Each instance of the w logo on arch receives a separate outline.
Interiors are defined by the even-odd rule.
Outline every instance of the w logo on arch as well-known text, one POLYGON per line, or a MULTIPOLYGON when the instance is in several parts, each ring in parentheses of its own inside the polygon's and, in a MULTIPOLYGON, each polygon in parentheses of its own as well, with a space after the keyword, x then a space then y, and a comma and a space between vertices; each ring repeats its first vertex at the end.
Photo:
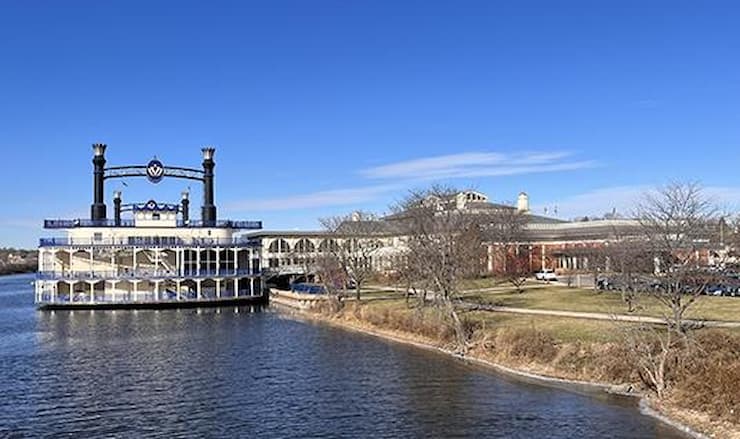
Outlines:
POLYGON ((153 183, 157 183, 163 179, 164 175, 165 169, 162 163, 156 159, 152 159, 148 164, 146 168, 146 174, 148 179, 153 183))

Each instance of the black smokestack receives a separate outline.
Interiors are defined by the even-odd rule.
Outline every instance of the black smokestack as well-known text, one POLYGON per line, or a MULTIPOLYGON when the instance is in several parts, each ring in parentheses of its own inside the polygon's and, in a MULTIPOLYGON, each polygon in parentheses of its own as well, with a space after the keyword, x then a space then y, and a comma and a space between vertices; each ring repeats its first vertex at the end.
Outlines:
POLYGON ((121 192, 117 190, 114 194, 114 222, 115 226, 120 226, 121 224, 121 202, 122 204, 121 196, 121 192))
POLYGON ((105 156, 106 145, 101 143, 93 144, 94 156, 93 160, 94 170, 94 201, 91 207, 91 219, 94 221, 104 221, 106 218, 106 206, 104 202, 104 169, 106 161, 105 156))
POLYGON ((203 159, 204 179, 204 203, 202 207, 202 220, 204 225, 213 226, 216 222, 216 207, 214 203, 214 171, 215 163, 213 159, 215 151, 215 148, 207 147, 202 149, 204 160, 203 159))
POLYGON ((181 209, 183 223, 187 224, 189 220, 189 192, 185 191, 186 192, 182 192, 181 209))

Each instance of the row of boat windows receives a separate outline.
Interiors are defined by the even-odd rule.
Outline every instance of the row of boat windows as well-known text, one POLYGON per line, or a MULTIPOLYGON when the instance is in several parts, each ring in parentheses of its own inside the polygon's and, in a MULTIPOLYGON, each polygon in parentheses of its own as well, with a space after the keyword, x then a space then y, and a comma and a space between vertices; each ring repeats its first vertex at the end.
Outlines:
MULTIPOLYGON (((213 244, 221 242, 230 242, 233 240, 226 238, 196 238, 184 239, 180 237, 166 236, 144 236, 140 237, 136 236, 132 236, 120 241, 125 242, 129 245, 148 246, 174 246, 184 243, 182 242, 194 243, 213 244)), ((99 232, 93 234, 93 242, 104 242, 103 234, 99 232)))

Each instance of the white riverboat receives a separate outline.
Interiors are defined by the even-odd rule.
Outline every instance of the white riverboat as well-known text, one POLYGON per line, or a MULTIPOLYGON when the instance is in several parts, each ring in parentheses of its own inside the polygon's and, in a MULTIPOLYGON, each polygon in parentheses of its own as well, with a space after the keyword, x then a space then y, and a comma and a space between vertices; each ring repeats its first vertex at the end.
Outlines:
POLYGON ((41 309, 148 308, 213 306, 259 303, 267 300, 261 273, 259 239, 240 236, 240 231, 261 229, 261 222, 218 220, 214 200, 214 148, 203 148, 202 169, 166 166, 154 158, 147 165, 107 167, 105 158, 106 144, 94 144, 94 198, 89 219, 45 220, 44 229, 64 231, 64 237, 41 238, 39 249, 39 269, 35 287, 35 301, 41 309), (200 220, 190 220, 189 193, 184 191, 178 204, 170 204, 151 200, 140 203, 123 204, 121 191, 115 191, 113 198, 113 218, 108 218, 104 195, 105 180, 126 177, 144 177, 154 184, 165 178, 179 178, 203 182, 203 203, 200 220))

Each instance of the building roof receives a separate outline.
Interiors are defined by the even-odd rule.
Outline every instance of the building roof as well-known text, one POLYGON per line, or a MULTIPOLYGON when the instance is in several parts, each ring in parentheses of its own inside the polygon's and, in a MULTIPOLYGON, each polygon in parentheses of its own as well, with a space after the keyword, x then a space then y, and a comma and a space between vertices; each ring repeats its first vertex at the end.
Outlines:
POLYGON ((604 220, 582 221, 578 222, 540 223, 533 222, 526 225, 525 228, 527 238, 532 241, 556 241, 587 240, 597 240, 614 238, 618 236, 627 236, 636 234, 640 232, 640 225, 638 221, 627 219, 620 219, 618 220, 604 220))
POLYGON ((276 237, 285 238, 317 237, 325 237, 330 235, 329 231, 319 230, 260 230, 246 233, 242 236, 253 238, 278 238, 276 237))

